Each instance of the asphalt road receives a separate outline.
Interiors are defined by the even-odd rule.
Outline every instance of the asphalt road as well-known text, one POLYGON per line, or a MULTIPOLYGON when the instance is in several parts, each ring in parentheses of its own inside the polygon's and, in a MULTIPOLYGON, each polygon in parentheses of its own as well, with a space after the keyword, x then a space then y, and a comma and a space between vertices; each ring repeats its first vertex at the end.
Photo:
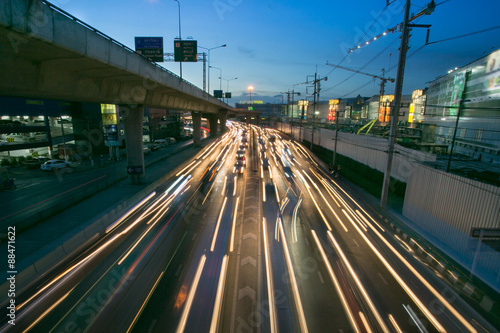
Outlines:
POLYGON ((120 220, 110 221, 109 232, 57 274, 49 276, 38 286, 19 296, 16 326, 4 325, 1 331, 72 332, 352 332, 497 332, 494 328, 446 287, 436 271, 432 270, 370 214, 369 210, 344 191, 341 181, 334 181, 318 167, 305 148, 270 131, 252 127, 247 129, 248 145, 245 154, 246 165, 241 171, 235 168, 236 152, 241 143, 243 126, 235 124, 227 134, 207 147, 195 159, 185 162, 185 168, 158 188, 120 220), (266 156, 269 163, 269 170, 262 168, 266 156))

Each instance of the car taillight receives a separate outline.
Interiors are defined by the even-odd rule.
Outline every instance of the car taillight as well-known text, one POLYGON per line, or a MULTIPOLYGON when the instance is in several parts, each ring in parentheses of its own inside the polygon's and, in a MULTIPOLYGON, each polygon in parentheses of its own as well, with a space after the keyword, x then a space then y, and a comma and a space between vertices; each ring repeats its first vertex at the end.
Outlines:
POLYGON ((243 157, 242 159, 244 162, 245 158, 245 157, 243 157))

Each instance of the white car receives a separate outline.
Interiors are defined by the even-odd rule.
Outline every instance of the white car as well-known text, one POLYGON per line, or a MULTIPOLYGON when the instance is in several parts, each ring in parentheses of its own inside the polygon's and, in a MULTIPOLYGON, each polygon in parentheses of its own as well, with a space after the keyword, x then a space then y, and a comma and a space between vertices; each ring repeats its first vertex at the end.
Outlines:
POLYGON ((57 169, 61 169, 70 167, 70 163, 66 161, 60 160, 49 160, 40 166, 41 170, 48 171, 53 171, 57 169))

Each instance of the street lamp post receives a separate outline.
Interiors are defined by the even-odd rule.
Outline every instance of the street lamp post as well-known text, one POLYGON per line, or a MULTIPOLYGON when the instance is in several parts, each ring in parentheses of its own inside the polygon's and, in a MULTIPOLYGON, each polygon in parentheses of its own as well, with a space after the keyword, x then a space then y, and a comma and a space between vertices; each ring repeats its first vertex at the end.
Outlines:
POLYGON ((230 79, 225 79, 221 77, 219 77, 219 79, 224 80, 225 80, 227 84, 226 89, 226 93, 229 92, 229 81, 238 79, 237 77, 230 79))
POLYGON ((219 90, 222 90, 222 85, 221 87, 222 83, 221 84, 222 80, 221 81, 222 74, 222 69, 218 67, 213 66, 209 66, 209 70, 211 68, 218 69, 220 73, 219 74, 219 79, 220 83, 219 90))
MULTIPOLYGON (((183 40, 182 39, 181 34, 181 21, 180 6, 180 2, 178 0, 174 0, 178 5, 178 12, 179 20, 178 18, 179 24, 179 41, 183 40)), ((182 61, 179 62, 180 66, 180 77, 182 80, 182 61)))
MULTIPOLYGON (((222 45, 210 48, 207 48, 200 46, 197 47, 204 49, 208 51, 208 63, 209 67, 208 74, 208 93, 210 93, 210 58, 210 51, 214 49, 225 47, 228 45, 224 44, 222 45)), ((178 0, 173 0, 176 1, 178 0)))

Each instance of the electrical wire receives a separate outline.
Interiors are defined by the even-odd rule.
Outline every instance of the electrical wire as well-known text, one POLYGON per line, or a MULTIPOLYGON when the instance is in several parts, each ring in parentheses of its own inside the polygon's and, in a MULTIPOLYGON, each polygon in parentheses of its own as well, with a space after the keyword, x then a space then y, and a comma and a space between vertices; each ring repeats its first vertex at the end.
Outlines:
POLYGON ((496 26, 484 29, 466 34, 458 36, 448 38, 440 40, 427 43, 427 45, 429 45, 442 42, 460 38, 466 37, 481 33, 491 31, 496 29, 500 29, 500 25, 498 25, 496 26))

